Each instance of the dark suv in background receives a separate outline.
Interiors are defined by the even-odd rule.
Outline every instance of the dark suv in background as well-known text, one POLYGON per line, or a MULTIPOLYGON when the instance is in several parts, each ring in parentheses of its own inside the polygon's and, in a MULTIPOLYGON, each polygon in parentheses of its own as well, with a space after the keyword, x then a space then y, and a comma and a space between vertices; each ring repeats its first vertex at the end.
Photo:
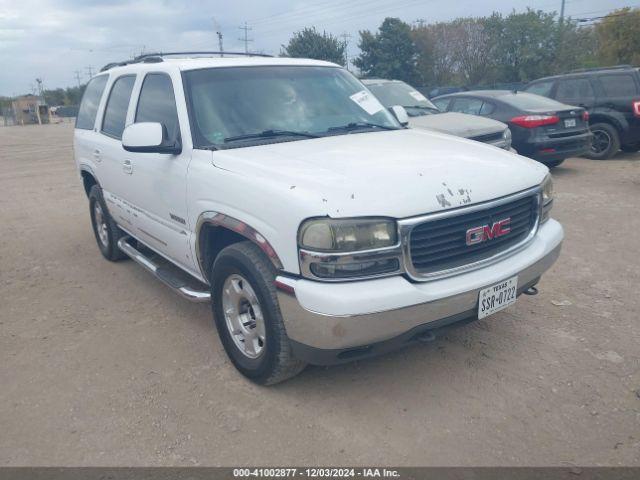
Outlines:
POLYGON ((612 67, 578 70, 568 74, 538 79, 528 84, 523 90, 527 92, 545 96, 567 104, 585 108, 589 112, 590 126, 593 136, 591 149, 586 156, 595 159, 609 159, 620 149, 627 152, 634 152, 640 150, 640 68, 623 65, 612 67))

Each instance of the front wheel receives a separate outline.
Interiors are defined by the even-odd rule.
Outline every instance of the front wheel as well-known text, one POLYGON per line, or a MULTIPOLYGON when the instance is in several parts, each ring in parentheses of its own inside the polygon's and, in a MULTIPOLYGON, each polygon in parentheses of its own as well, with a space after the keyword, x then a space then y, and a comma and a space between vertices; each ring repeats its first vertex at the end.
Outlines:
POLYGON ((588 153, 584 154, 588 158, 598 160, 604 160, 609 159, 615 155, 620 148, 620 140, 618 132, 615 127, 607 123, 597 123, 590 126, 590 129, 593 135, 591 147, 588 153))
POLYGON ((274 283, 276 273, 274 267, 261 250, 251 242, 246 241, 231 245, 222 250, 214 262, 212 269, 212 305, 214 318, 221 341, 231 361, 240 372, 254 382, 265 385, 278 383, 296 375, 305 368, 305 364, 294 357, 292 353, 289 339, 286 333, 276 294, 274 283))

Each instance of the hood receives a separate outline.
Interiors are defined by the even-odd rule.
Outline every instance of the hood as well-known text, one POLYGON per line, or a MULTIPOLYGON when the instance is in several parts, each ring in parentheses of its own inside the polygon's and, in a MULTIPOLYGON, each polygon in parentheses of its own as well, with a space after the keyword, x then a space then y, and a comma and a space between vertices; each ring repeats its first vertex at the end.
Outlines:
POLYGON ((434 114, 415 117, 411 117, 409 121, 410 126, 414 128, 424 128, 462 137, 468 138, 505 131, 507 125, 499 121, 484 117, 454 112, 448 112, 446 113, 434 114))
POLYGON ((283 200, 303 209, 309 216, 324 215, 335 217, 368 216, 384 216, 403 218, 486 201, 526 189, 541 183, 548 171, 545 166, 529 159, 485 144, 425 130, 403 130, 351 134, 217 151, 213 151, 213 162, 216 167, 251 178, 273 191, 273 195, 286 195, 283 200))

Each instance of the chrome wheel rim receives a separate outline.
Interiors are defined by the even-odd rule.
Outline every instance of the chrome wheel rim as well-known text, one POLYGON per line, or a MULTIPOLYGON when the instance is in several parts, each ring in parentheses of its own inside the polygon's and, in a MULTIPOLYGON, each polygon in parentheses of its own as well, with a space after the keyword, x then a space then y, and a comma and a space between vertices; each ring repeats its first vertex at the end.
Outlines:
POLYGON ((227 328, 236 346, 242 354, 249 358, 254 359, 260 356, 264 349, 266 342, 264 318, 257 295, 249 282, 242 276, 238 274, 232 274, 225 280, 222 291, 222 306, 227 328))
POLYGON ((602 153, 608 149, 611 141, 611 138, 607 132, 602 130, 596 130, 592 132, 593 136, 591 148, 592 152, 598 154, 602 153))
POLYGON ((104 247, 108 247, 108 231, 107 226, 106 219, 101 206, 99 202, 96 201, 94 204, 94 219, 96 230, 99 240, 104 247))

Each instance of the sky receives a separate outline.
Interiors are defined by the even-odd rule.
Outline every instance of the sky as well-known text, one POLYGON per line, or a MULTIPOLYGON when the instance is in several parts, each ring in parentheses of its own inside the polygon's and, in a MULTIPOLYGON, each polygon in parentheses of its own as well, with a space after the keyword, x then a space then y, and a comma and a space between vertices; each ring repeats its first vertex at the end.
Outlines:
MULTIPOLYGON (((217 30, 222 31, 225 51, 244 51, 242 27, 247 21, 250 50, 277 54, 293 33, 309 25, 336 35, 348 34, 348 53, 352 57, 358 54, 358 32, 362 30, 376 30, 386 16, 398 17, 409 23, 422 19, 427 23, 450 20, 462 16, 484 16, 496 11, 507 15, 513 9, 523 11, 528 7, 551 12, 560 10, 561 0, 456 0, 320 0, 313 2, 282 0, 209 0, 138 0, 0 0, 0 95, 12 96, 31 92, 35 87, 35 78, 41 78, 45 88, 67 87, 87 82, 90 72, 94 73, 107 63, 126 59, 141 52, 218 49, 217 30)), ((566 15, 575 18, 586 18, 603 15, 616 8, 627 6, 640 7, 640 0, 566 0, 566 15)))

